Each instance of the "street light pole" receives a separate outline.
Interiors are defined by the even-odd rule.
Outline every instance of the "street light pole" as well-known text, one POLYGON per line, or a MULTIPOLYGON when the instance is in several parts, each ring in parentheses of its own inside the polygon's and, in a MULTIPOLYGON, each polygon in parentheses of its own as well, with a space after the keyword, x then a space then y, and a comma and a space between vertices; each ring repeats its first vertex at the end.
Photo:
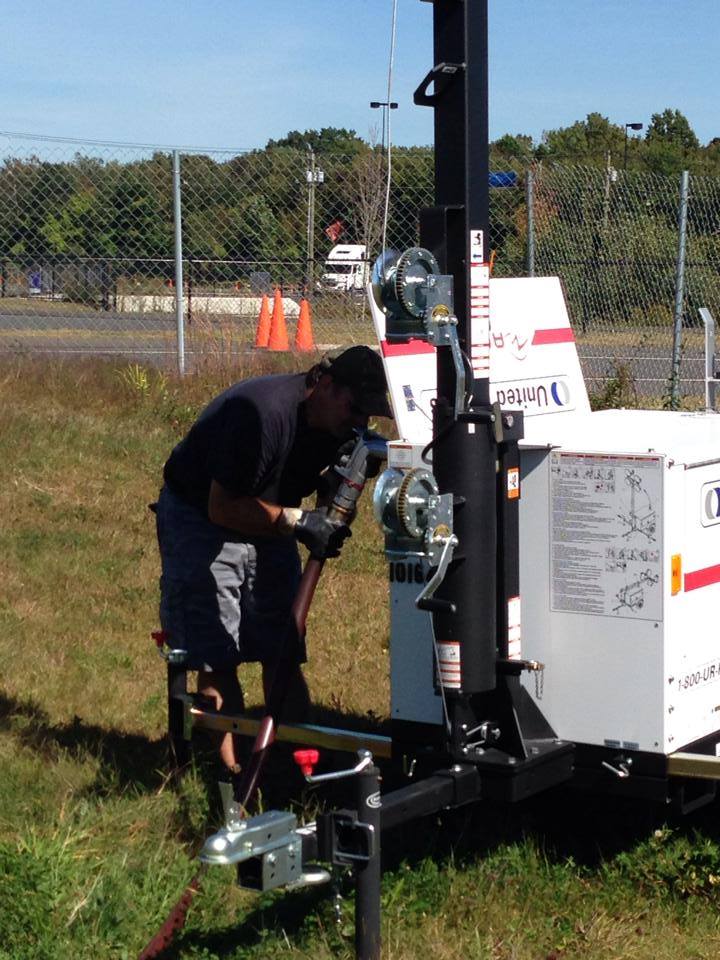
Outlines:
POLYGON ((625 123, 624 156, 623 170, 626 171, 627 167, 628 132, 628 129, 638 131, 643 129, 643 124, 639 122, 632 122, 628 123, 625 123))
POLYGON ((385 151, 385 144, 387 124, 387 110, 398 109, 398 103, 393 101, 371 101, 369 106, 373 109, 382 108, 382 124, 381 145, 381 149, 384 154, 385 151))

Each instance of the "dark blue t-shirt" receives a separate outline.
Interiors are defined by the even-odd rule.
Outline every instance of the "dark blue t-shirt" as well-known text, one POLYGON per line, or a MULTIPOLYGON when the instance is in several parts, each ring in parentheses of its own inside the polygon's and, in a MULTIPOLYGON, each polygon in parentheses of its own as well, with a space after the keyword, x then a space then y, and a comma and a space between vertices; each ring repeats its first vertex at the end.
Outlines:
POLYGON ((298 506, 303 498, 316 489, 320 473, 333 462, 341 441, 326 433, 308 428, 305 412, 305 373, 294 375, 272 375, 241 381, 214 399, 201 414, 186 436, 174 449, 164 467, 164 480, 174 493, 206 515, 211 479, 215 480, 232 495, 257 497, 284 506, 298 506))

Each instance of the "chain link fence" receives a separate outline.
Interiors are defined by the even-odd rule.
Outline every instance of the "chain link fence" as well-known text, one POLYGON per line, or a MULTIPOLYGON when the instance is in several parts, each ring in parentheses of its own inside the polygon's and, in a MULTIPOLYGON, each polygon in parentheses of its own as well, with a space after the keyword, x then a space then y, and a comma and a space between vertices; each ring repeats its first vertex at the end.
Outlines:
MULTIPOLYGON (((158 364, 177 364, 179 341, 190 368, 216 349, 235 354, 253 349, 262 295, 281 289, 291 342, 302 296, 311 302, 315 339, 318 346, 372 341, 373 334, 363 290, 372 263, 381 246, 387 155, 381 147, 358 144, 350 154, 323 153, 279 147, 243 152, 172 152, 122 145, 83 143, 0 134, 0 351, 115 355, 158 364), (174 223, 180 218, 181 257, 174 223), (182 303, 176 284, 182 266, 182 303)), ((590 388, 600 390, 609 379, 625 376, 641 393, 668 394, 675 356, 679 366, 678 392, 702 393, 703 367, 698 307, 707 306, 720 318, 720 179, 691 177, 684 229, 680 179, 577 166, 539 165, 527 170, 505 163, 491 177, 491 245, 494 276, 558 275, 562 280, 590 388)), ((433 203, 432 152, 425 148, 395 148, 392 157, 392 186, 386 245, 400 250, 418 243, 418 210, 433 203)))
POLYGON ((720 179, 692 177, 683 193, 683 178, 621 172, 610 166, 604 170, 581 167, 538 167, 531 171, 533 204, 529 210, 529 231, 534 234, 534 257, 529 269, 538 274, 557 274, 562 280, 590 388, 599 389, 608 378, 629 377, 639 393, 669 396, 673 389, 673 355, 683 362, 676 392, 703 394, 704 338, 698 309, 704 305, 720 317, 720 179), (682 204, 688 208, 687 229, 683 229, 682 204))

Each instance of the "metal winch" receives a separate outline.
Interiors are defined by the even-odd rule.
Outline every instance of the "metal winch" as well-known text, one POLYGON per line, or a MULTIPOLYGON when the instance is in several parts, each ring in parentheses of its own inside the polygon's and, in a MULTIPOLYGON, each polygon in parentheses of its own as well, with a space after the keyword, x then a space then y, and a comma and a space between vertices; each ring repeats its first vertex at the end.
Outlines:
POLYGON ((431 599, 443 579, 458 540, 453 533, 453 494, 440 494, 436 479, 429 469, 419 468, 403 471, 392 468, 387 470, 378 478, 374 495, 374 513, 385 534, 385 552, 390 560, 409 558, 425 559, 435 571, 415 600, 418 609, 433 610, 441 601, 431 599))

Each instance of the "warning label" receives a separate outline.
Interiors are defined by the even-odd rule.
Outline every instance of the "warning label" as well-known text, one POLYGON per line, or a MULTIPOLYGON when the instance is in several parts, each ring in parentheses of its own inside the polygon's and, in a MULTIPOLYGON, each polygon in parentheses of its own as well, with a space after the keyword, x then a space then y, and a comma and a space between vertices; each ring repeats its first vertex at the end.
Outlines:
POLYGON ((662 498, 662 458, 555 452, 551 454, 551 604, 553 610, 637 619, 658 620, 662 618, 661 508, 662 498))

